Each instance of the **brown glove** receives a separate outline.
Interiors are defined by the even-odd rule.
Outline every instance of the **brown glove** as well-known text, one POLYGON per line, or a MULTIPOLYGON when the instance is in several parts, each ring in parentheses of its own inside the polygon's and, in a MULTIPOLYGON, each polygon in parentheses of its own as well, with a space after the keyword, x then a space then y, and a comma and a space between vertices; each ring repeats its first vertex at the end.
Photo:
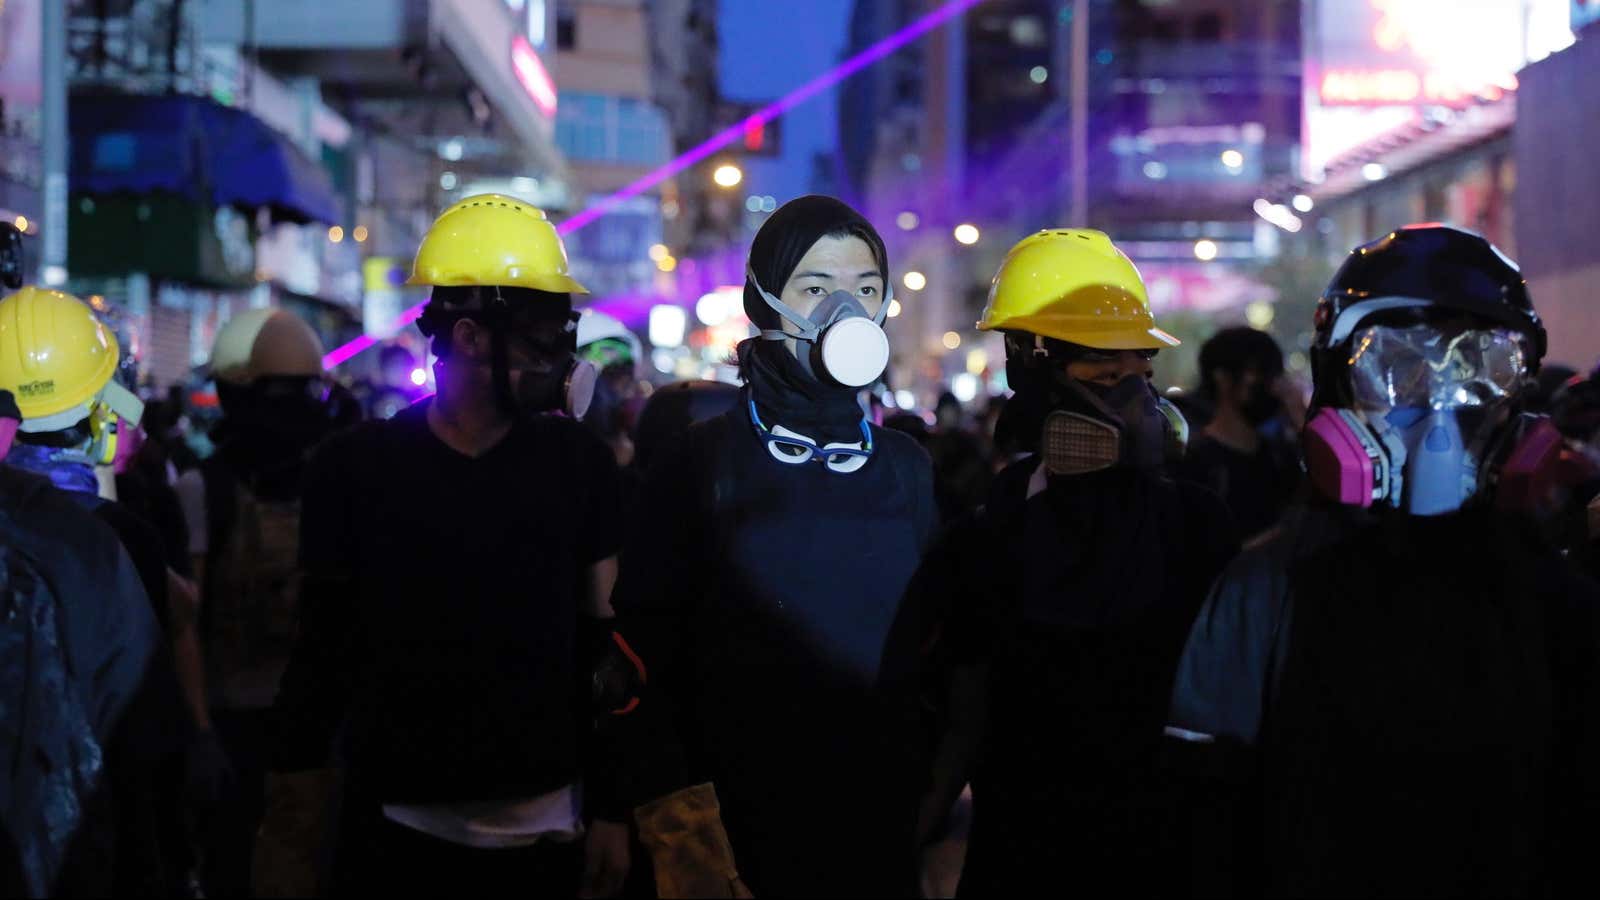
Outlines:
POLYGON ((707 783, 684 789, 637 808, 634 813, 642 842, 652 856, 658 896, 662 898, 747 898, 753 896, 738 876, 731 846, 720 817, 720 808, 712 784, 707 783))
POLYGON ((336 769, 321 769, 290 773, 268 773, 266 785, 264 817, 255 844, 252 879, 254 895, 260 897, 306 897, 327 895, 326 862, 333 835, 333 815, 341 784, 340 772, 336 769))

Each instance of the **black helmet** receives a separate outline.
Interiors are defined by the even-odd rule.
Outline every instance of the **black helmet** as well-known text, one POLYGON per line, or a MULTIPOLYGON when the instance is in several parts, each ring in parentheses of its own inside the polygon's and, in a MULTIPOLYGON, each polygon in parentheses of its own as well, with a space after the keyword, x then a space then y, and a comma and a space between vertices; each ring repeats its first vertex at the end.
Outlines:
POLYGON ((1341 405, 1351 338, 1362 324, 1380 315, 1426 315, 1441 311, 1471 316, 1524 334, 1527 338, 1527 373, 1536 374, 1547 347, 1547 334, 1531 303, 1524 279, 1517 265, 1479 234, 1440 224, 1406 225, 1352 251, 1320 299, 1314 316, 1315 336, 1311 347, 1316 405, 1341 405))

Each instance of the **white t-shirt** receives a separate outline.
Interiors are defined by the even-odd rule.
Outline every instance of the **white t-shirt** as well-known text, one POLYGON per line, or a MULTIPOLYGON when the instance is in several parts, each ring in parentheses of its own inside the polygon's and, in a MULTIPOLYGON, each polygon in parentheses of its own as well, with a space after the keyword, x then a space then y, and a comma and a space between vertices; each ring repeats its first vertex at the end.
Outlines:
POLYGON ((387 804, 382 807, 383 816, 394 822, 448 842, 481 849, 496 849, 527 846, 545 839, 565 843, 578 839, 584 832, 581 811, 581 785, 570 785, 541 796, 514 801, 432 804, 387 804))

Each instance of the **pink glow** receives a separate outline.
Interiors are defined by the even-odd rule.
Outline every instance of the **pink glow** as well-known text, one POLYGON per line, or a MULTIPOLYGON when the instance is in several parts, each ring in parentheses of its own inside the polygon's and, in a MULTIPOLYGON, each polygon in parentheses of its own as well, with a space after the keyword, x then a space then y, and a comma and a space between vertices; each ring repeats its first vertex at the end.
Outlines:
POLYGON ((523 36, 519 35, 512 40, 511 61, 516 78, 544 114, 548 117, 554 116, 557 110, 558 98, 556 87, 537 53, 523 36))

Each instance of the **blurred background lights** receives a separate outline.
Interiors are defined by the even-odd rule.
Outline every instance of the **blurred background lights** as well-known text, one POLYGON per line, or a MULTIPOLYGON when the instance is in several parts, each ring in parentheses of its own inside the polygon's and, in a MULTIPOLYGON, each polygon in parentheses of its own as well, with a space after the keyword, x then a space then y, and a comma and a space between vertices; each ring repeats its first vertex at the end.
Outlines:
POLYGON ((914 212, 908 210, 900 212, 896 218, 896 224, 901 230, 908 231, 916 230, 920 223, 920 217, 914 212))
POLYGON ((678 264, 676 258, 670 255, 666 255, 656 261, 657 268, 662 272, 670 273, 676 269, 678 264))
POLYGON ((980 348, 968 351, 966 358, 966 371, 973 375, 980 375, 987 369, 989 361, 987 350, 980 348))
POLYGON ((894 396, 898 407, 907 410, 914 410, 916 406, 916 398, 914 393, 907 389, 900 389, 894 392, 894 396))
POLYGON ((964 372, 956 375, 951 379, 951 391, 959 402, 966 403, 973 401, 977 396, 979 389, 979 379, 971 373, 964 372))
POLYGON ((717 185, 727 188, 735 187, 743 181, 743 171, 738 167, 731 164, 722 164, 713 171, 713 180, 717 185))
POLYGON ((441 174, 439 181, 440 188, 447 191, 455 189, 457 185, 458 181, 456 174, 450 171, 447 171, 441 174))
POLYGON ((1201 261, 1209 261, 1215 259, 1218 254, 1218 247, 1216 243, 1208 239, 1202 239, 1195 242, 1193 250, 1194 256, 1201 261))
POLYGON ((648 321, 648 335, 650 342, 658 348, 675 348, 683 344, 687 326, 687 315, 681 307, 662 304, 651 308, 648 321))
POLYGON ((927 281, 925 276, 920 271, 912 270, 906 272, 903 276, 903 283, 906 288, 915 291, 921 290, 926 287, 927 281))
POLYGON ((1383 179, 1387 174, 1386 168, 1380 163, 1372 162, 1364 165, 1361 170, 1364 178, 1369 181, 1378 181, 1383 179))
POLYGON ((368 239, 369 233, 368 229, 362 225, 357 225, 352 231, 352 238, 358 243, 363 243, 368 239))
POLYGON ((1235 149, 1228 149, 1221 154, 1221 161, 1226 168, 1233 169, 1237 169, 1242 168, 1244 161, 1244 157, 1242 153, 1235 149))
POLYGON ((949 350, 954 350, 958 349, 961 343, 961 337, 957 332, 949 331, 943 335, 942 340, 943 346, 949 350))
POLYGON ((735 310, 735 304, 741 298, 738 294, 728 289, 719 289, 700 296, 695 307, 696 318, 705 326, 714 328, 727 322, 735 310))
POLYGON ((414 368, 410 374, 410 379, 413 385, 420 386, 424 385, 427 380, 427 374, 425 370, 421 368, 414 368))
POLYGON ((648 253, 650 259, 654 262, 658 262, 671 254, 669 248, 663 244, 658 243, 650 246, 648 253))
POLYGON ((1036 84, 1044 84, 1048 78, 1048 69, 1041 65, 1033 67, 1030 71, 1029 76, 1031 81, 1036 84))
POLYGON ((1304 194, 1296 194, 1292 200, 1292 205, 1295 210, 1302 213, 1310 212, 1314 207, 1314 203, 1311 197, 1304 194))
POLYGON ((1147 161, 1143 167, 1143 172, 1145 176, 1154 180, 1159 180, 1166 177, 1168 170, 1164 163, 1157 161, 1147 161))
POLYGON ((975 225, 964 223, 955 227, 953 234, 956 240, 965 245, 971 245, 976 244, 979 240, 981 235, 979 230, 975 225))
POLYGON ((329 228, 327 233, 329 241, 336 244, 342 242, 344 235, 344 230, 341 226, 335 225, 329 228))
POLYGON ((1245 317, 1247 322, 1251 327, 1264 330, 1272 324, 1275 312, 1272 303, 1264 301, 1256 301, 1247 305, 1245 309, 1245 317))
POLYGON ((887 316, 890 318, 894 318, 899 316, 903 310, 902 306, 898 300, 891 300, 887 316))

